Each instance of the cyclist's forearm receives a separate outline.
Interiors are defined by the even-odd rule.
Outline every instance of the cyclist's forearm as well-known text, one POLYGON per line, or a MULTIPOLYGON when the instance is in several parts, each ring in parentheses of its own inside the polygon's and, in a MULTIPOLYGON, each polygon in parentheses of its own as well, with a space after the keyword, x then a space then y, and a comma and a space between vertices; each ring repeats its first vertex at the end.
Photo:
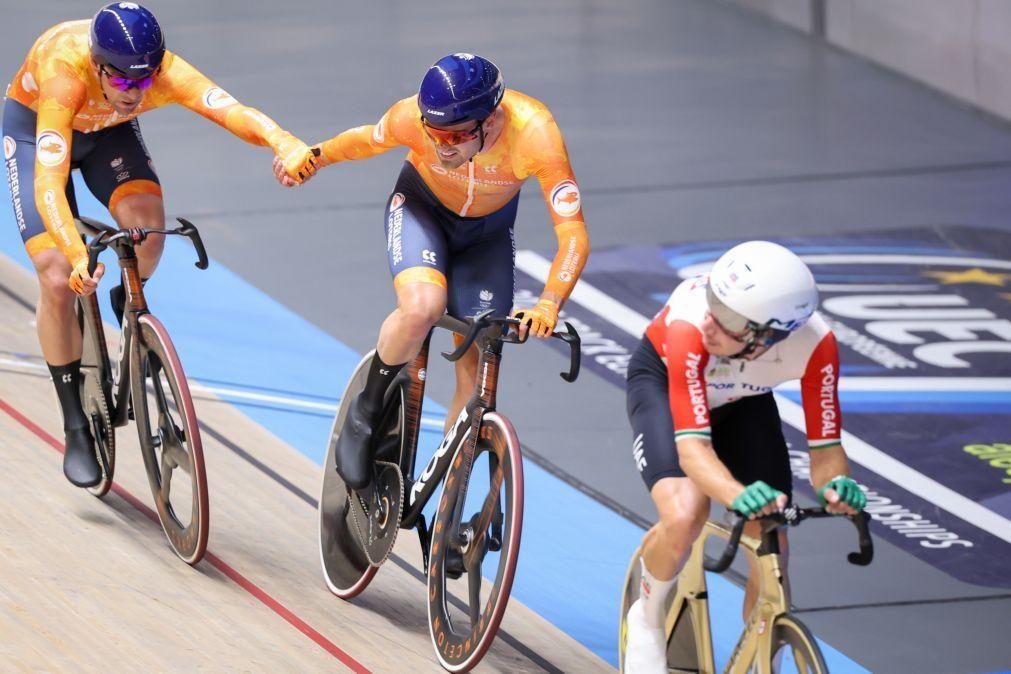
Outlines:
POLYGON ((36 206, 46 229, 58 247, 72 265, 76 265, 80 260, 87 257, 87 250, 80 235, 77 231, 71 210, 65 194, 67 175, 56 172, 40 172, 34 184, 36 206))
POLYGON ((586 263, 589 251, 589 241, 585 224, 580 221, 567 221, 556 226, 555 230, 558 241, 558 250, 552 264, 541 298, 550 300, 560 307, 571 293, 577 280, 586 263))
POLYGON ((737 481, 716 454, 710 442, 704 439, 688 437, 677 441, 677 449, 680 466, 684 471, 706 495, 727 506, 733 501, 744 488, 744 485, 737 481))
POLYGON ((364 125, 347 130, 319 144, 321 151, 321 164, 326 165, 344 161, 366 159, 383 153, 392 148, 374 142, 375 125, 364 125))
POLYGON ((842 446, 838 445, 824 449, 813 449, 810 453, 810 476, 811 482, 816 491, 822 487, 833 478, 840 475, 849 475, 848 459, 842 446))

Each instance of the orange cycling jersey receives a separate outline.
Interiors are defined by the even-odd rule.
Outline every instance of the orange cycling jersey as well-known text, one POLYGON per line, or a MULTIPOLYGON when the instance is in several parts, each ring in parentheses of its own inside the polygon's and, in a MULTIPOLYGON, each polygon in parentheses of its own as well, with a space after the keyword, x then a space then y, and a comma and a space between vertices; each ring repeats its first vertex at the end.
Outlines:
POLYGON ((541 102, 514 90, 506 90, 499 108, 506 116, 503 131, 494 144, 480 152, 470 161, 455 169, 444 168, 439 161, 434 143, 424 131, 415 95, 402 99, 393 105, 376 124, 352 128, 320 144, 325 163, 368 158, 398 146, 409 147, 407 159, 416 169, 426 184, 446 208, 463 217, 482 217, 499 210, 517 194, 528 177, 535 176, 541 187, 558 237, 559 251, 551 268, 545 294, 559 304, 567 297, 584 265, 589 248, 579 192, 561 133, 550 112, 541 102))
MULTIPOLYGON (((91 59, 89 41, 90 20, 62 22, 43 33, 35 43, 8 88, 7 96, 37 113, 35 199, 47 231, 73 265, 87 254, 73 223, 72 214, 64 192, 69 174, 72 131, 88 133, 126 122, 147 111, 172 103, 179 103, 222 126, 249 143, 270 146, 280 155, 295 139, 260 111, 242 105, 179 56, 166 51, 160 70, 136 110, 128 115, 120 115, 105 98, 96 68, 91 59)), ((123 183, 110 203, 110 208, 125 194, 141 192, 160 194, 159 186, 144 180, 123 183)))

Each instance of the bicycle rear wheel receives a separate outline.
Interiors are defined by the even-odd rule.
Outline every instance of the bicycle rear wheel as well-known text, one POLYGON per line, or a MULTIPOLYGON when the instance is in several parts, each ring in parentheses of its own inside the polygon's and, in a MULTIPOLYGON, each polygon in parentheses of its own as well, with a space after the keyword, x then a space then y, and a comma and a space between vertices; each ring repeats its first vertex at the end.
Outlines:
MULTIPOLYGON (((330 591, 341 599, 349 600, 361 593, 369 584, 380 567, 370 564, 363 542, 353 521, 347 487, 335 469, 334 453, 338 436, 347 413, 347 405, 364 387, 369 365, 374 352, 370 352, 362 359, 346 385, 330 434, 327 451, 323 466, 323 475, 319 505, 319 550, 324 579, 330 591)), ((402 388, 397 387, 393 392, 376 435, 376 459, 399 465, 403 450, 402 433, 405 424, 402 388)))
POLYGON ((493 641, 507 606, 518 558, 523 512, 523 472, 519 442, 510 422, 496 412, 484 414, 470 472, 466 471, 461 444, 448 471, 433 528, 428 579, 429 629, 438 658, 444 668, 453 672, 468 671, 480 661, 493 641), (484 582, 482 571, 488 571, 491 583, 484 582))
POLYGON ((772 657, 770 671, 779 672, 796 672, 800 674, 826 674, 828 670, 817 642, 805 625, 789 615, 782 615, 775 620, 772 635, 772 657))
POLYGON ((135 361, 131 365, 131 393, 142 454, 159 518, 170 544, 177 555, 188 564, 196 564, 206 552, 209 529, 209 504, 202 444, 195 411, 183 369, 165 327, 153 315, 146 314, 139 317, 135 361), (186 476, 182 479, 176 479, 179 470, 186 476))

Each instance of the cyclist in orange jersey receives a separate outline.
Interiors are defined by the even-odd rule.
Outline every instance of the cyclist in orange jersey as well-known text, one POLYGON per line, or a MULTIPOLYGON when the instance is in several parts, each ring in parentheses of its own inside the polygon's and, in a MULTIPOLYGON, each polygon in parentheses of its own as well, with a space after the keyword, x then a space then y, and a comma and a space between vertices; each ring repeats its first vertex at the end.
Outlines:
MULTIPOLYGON (((515 250, 513 231, 520 188, 527 177, 536 176, 545 197, 559 243, 545 288, 535 306, 514 312, 524 321, 521 331, 545 338, 554 329, 560 309, 585 265, 589 247, 579 192, 560 131, 547 107, 535 99, 504 87, 498 67, 480 56, 458 53, 439 60, 426 73, 418 94, 396 102, 376 124, 350 129, 320 144, 322 165, 374 156, 400 145, 410 149, 386 208, 387 251, 399 305, 383 323, 364 391, 351 406, 335 452, 338 472, 351 488, 363 488, 371 479, 369 442, 385 389, 402 367, 416 355, 430 329, 444 312, 461 317, 491 308, 502 315, 512 312, 515 250)), ((448 427, 462 408, 474 384, 477 362, 476 349, 456 363, 457 387, 446 421, 448 427)), ((281 183, 292 184, 277 159, 274 168, 281 183)))
MULTIPOLYGON (((121 227, 164 228, 164 209, 159 181, 147 152, 136 117, 145 111, 176 102, 219 124, 249 143, 268 146, 280 157, 285 173, 297 180, 315 170, 315 160, 308 147, 261 112, 242 105, 180 57, 166 50, 160 26, 149 10, 129 1, 105 5, 92 19, 60 23, 41 34, 8 87, 3 116, 3 147, 16 222, 39 279, 40 291, 37 314, 39 340, 54 381, 62 409, 66 439, 64 474, 75 486, 97 485, 101 476, 87 419, 82 411, 79 392, 81 335, 75 324, 74 297, 94 292, 103 273, 102 265, 89 276, 87 251, 72 219, 78 214, 69 170, 79 168, 90 191, 104 204, 121 227), (33 188, 33 198, 22 198, 22 185, 33 188)), ((137 249, 141 275, 145 280, 156 268, 163 246, 161 237, 149 239, 137 249)), ((122 286, 112 289, 113 305, 120 313, 124 302, 122 286)))

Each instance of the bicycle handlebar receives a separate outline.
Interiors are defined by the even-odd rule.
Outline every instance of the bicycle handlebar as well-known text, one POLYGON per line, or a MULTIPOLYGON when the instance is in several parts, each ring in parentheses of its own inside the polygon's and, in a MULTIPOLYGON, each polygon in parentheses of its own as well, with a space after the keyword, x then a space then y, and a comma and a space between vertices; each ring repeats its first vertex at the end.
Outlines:
MULTIPOLYGON (((784 511, 756 519, 772 523, 774 529, 784 526, 798 526, 804 519, 842 516, 851 521, 857 529, 859 548, 857 552, 848 553, 847 560, 853 565, 868 566, 873 558, 873 543, 869 533, 868 523, 870 518, 866 512, 861 512, 856 515, 837 515, 822 508, 799 508, 791 505, 784 511)), ((735 512, 738 518, 731 531, 730 536, 721 556, 716 561, 704 560, 704 569, 721 574, 728 568, 736 555, 743 529, 748 519, 735 512)))
POLYGON ((209 262, 204 245, 197 229, 192 223, 183 218, 176 218, 181 226, 171 230, 140 228, 132 228, 117 230, 90 218, 79 218, 84 230, 96 237, 88 244, 89 260, 88 271, 89 275, 93 275, 97 266, 99 254, 111 245, 116 245, 132 247, 141 243, 150 235, 180 235, 190 239, 196 251, 199 260, 194 265, 200 269, 207 269, 209 262))
MULTIPOLYGON (((522 322, 517 318, 502 316, 492 316, 493 310, 489 309, 465 320, 458 319, 448 315, 442 317, 436 325, 460 335, 464 338, 453 352, 442 352, 443 357, 452 362, 462 357, 474 342, 482 330, 498 325, 506 328, 498 339, 507 343, 523 343, 527 341, 527 337, 519 338, 518 331, 511 333, 507 332, 510 326, 516 329, 522 322)), ((550 336, 566 343, 570 348, 570 366, 568 372, 561 372, 560 376, 567 382, 574 382, 579 375, 581 358, 580 337, 571 324, 565 322, 566 332, 552 332, 550 336)))

